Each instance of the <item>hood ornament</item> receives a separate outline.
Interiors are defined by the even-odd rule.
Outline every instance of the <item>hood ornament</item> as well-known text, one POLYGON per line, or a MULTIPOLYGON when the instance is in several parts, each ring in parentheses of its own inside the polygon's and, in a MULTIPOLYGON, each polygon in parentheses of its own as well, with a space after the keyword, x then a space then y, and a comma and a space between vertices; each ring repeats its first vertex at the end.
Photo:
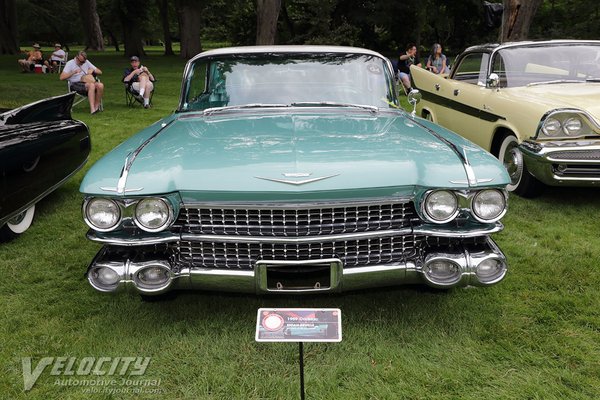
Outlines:
MULTIPOLYGON (((338 176, 339 174, 335 174, 333 175, 325 176, 306 179, 301 180, 283 179, 255 176, 255 178, 263 180, 293 185, 297 186, 322 180, 338 176)), ((283 173, 282 175, 288 178, 299 178, 308 177, 312 175, 312 173, 283 173)))

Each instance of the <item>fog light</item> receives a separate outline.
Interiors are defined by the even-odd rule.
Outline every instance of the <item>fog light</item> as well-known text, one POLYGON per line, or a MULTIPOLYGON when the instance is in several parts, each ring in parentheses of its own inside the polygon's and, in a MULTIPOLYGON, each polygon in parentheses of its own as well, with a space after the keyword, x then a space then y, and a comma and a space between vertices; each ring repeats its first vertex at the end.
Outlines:
POLYGON ((162 267, 152 266, 153 267, 148 267, 141 270, 137 273, 137 278, 139 283, 144 287, 158 287, 163 285, 169 281, 170 275, 167 269, 162 267))
POLYGON ((483 261, 477 266, 476 271, 476 275, 480 282, 485 283, 492 283, 496 281, 504 275, 505 270, 505 266, 503 262, 497 259, 490 258, 483 261))
POLYGON ((451 285, 457 283, 461 277, 461 268, 453 262, 449 260, 436 260, 426 264, 424 271, 427 277, 432 283, 440 285, 451 285))
POLYGON ((121 279, 121 277, 118 272, 108 267, 99 267, 93 269, 89 274, 89 280, 92 285, 93 286, 102 291, 111 291, 116 289, 121 279))

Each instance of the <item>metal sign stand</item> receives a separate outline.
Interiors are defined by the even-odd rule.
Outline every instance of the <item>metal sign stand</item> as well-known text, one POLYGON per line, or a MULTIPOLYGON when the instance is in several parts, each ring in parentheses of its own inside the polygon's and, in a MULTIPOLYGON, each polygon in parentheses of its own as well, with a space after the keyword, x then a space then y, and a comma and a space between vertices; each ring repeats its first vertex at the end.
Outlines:
POLYGON ((303 351, 303 342, 299 342, 299 355, 300 375, 300 396, 301 400, 305 400, 304 378, 304 372, 303 351))

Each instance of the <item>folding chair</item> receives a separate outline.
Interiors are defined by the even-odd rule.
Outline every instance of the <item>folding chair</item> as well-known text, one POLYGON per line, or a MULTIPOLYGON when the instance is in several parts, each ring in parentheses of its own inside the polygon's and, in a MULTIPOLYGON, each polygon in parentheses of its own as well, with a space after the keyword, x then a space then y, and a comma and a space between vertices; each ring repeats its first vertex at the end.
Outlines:
MULTIPOLYGON (((74 107, 83 101, 88 99, 87 91, 80 91, 72 90, 71 87, 71 82, 67 79, 68 93, 72 92, 76 92, 76 96, 73 102, 72 107, 73 108, 74 107)), ((100 104, 99 106, 102 111, 103 108, 103 101, 101 98, 100 104)), ((100 82, 100 79, 96 77, 96 81, 100 82)))
MULTIPOLYGON (((130 82, 122 82, 124 83, 126 103, 128 107, 133 107, 136 102, 143 106, 143 97, 139 93, 139 92, 135 90, 130 82)), ((152 100, 155 89, 156 80, 153 81, 154 87, 150 94, 149 103, 152 104, 152 100)))
POLYGON ((65 54, 63 60, 58 62, 58 73, 60 74, 65 65, 68 60, 68 52, 65 52, 65 54))

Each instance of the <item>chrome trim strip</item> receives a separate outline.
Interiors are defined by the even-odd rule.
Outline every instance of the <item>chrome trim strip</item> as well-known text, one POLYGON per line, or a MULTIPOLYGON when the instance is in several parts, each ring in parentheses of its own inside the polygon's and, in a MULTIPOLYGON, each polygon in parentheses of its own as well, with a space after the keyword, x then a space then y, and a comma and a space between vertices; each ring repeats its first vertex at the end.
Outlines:
POLYGON ((190 208, 215 208, 220 209, 224 208, 231 209, 268 209, 287 210, 306 209, 326 207, 333 207, 338 208, 360 206, 372 206, 392 204, 405 204, 414 200, 410 197, 380 197, 369 199, 355 199, 351 201, 336 200, 319 202, 307 202, 291 203, 286 201, 278 202, 259 202, 249 203, 227 202, 184 202, 181 209, 190 208))
POLYGON ((99 236, 97 232, 90 228, 86 235, 87 239, 93 242, 118 246, 131 247, 159 244, 175 242, 179 241, 180 239, 179 235, 172 234, 169 232, 164 236, 151 235, 145 236, 140 236, 138 235, 126 238, 119 237, 117 238, 111 238, 99 236))
POLYGON ((255 176, 255 178, 268 181, 287 184, 293 185, 297 185, 296 186, 319 181, 327 179, 341 175, 339 174, 335 174, 333 175, 332 175, 307 179, 296 181, 284 179, 270 178, 265 177, 255 176))
POLYGON ((414 231, 410 228, 404 228, 406 229, 378 231, 359 233, 332 235, 298 237, 275 237, 253 236, 212 235, 181 234, 181 240, 194 242, 199 241, 224 242, 231 243, 288 243, 293 244, 310 243, 314 243, 332 241, 357 240, 378 237, 401 236, 411 235, 414 231))

